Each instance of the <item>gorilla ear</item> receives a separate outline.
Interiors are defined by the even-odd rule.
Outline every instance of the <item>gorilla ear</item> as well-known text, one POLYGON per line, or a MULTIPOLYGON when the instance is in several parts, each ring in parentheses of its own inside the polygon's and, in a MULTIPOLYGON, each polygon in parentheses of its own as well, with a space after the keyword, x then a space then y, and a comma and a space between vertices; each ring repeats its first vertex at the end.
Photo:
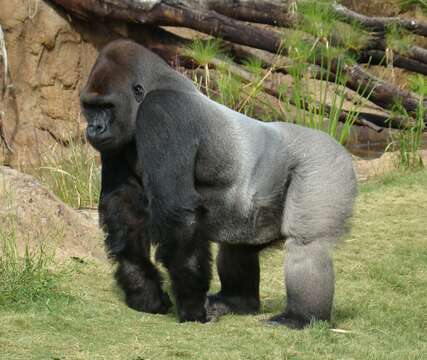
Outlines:
POLYGON ((135 98, 138 103, 142 102, 142 99, 143 101, 145 95, 145 91, 144 87, 140 84, 137 84, 133 86, 133 91, 135 98))

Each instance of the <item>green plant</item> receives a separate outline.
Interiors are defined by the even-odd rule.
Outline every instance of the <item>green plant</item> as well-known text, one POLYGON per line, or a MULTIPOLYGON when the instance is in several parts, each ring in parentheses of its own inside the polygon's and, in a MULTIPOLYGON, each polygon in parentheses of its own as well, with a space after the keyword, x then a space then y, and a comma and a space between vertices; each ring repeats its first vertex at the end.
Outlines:
POLYGON ((422 9, 425 14, 427 14, 427 0, 400 0, 400 6, 403 11, 404 9, 404 11, 413 6, 418 6, 422 9))
POLYGON ((235 108, 239 102, 241 91, 243 84, 240 79, 235 76, 225 69, 221 70, 215 80, 216 85, 217 89, 217 93, 214 97, 217 101, 231 108, 235 108))
POLYGON ((69 141, 67 148, 57 148, 49 153, 45 153, 41 158, 41 166, 33 170, 34 175, 38 178, 47 186, 62 200, 66 203, 75 208, 88 207, 95 207, 98 201, 100 189, 100 173, 94 151, 86 144, 77 143, 74 141, 69 141))
POLYGON ((415 74, 417 75, 413 75, 409 76, 408 81, 411 90, 417 93, 423 97, 424 99, 427 98, 427 80, 425 76, 420 74, 415 74))
POLYGON ((196 39, 190 43, 187 47, 184 48, 183 54, 193 59, 198 65, 204 69, 204 78, 205 82, 204 86, 205 90, 207 96, 210 97, 210 78, 209 65, 213 59, 218 58, 224 57, 221 40, 217 38, 213 38, 208 40, 200 39, 196 39))
MULTIPOLYGON (((422 141, 422 136, 425 126, 424 119, 426 111, 423 101, 424 97, 420 95, 419 102, 413 123, 409 128, 401 129, 394 137, 388 148, 397 144, 399 152, 399 167, 405 170, 410 169, 416 169, 424 166, 420 152, 422 141)), ((394 112, 409 119, 410 115, 399 103, 395 105, 394 112)))
POLYGON ((191 57, 195 62, 201 66, 208 65, 213 59, 222 55, 223 53, 221 40, 216 38, 207 40, 201 39, 196 39, 189 44, 184 50, 184 55, 191 57))
POLYGON ((395 24, 391 24, 393 25, 388 26, 386 30, 386 43, 388 48, 398 53, 403 55, 407 53, 414 42, 415 36, 404 29, 395 24))
MULTIPOLYGON (((281 97, 286 112, 290 113, 293 107, 295 115, 294 123, 324 131, 344 145, 350 134, 350 130, 357 118, 358 111, 355 105, 345 112, 347 116, 343 119, 345 101, 347 95, 346 84, 347 80, 344 74, 344 67, 354 63, 353 54, 345 48, 357 50, 366 46, 370 39, 370 35, 356 24, 348 25, 341 22, 332 13, 329 5, 331 1, 318 1, 306 0, 298 3, 298 11, 303 19, 298 26, 298 31, 284 31, 284 42, 287 46, 287 54, 293 61, 293 65, 287 69, 292 78, 292 85, 286 90, 281 97), (323 70, 315 70, 314 74, 306 63, 318 63, 323 70), (311 33, 315 38, 307 41, 301 33, 311 33), (343 44, 342 48, 336 44, 343 44), (317 80, 313 81, 314 76, 317 80)), ((367 88, 356 90, 363 95, 369 96, 367 88)))
MULTIPOLYGON (((295 115, 294 122, 300 125, 324 131, 341 143, 345 144, 350 134, 350 130, 356 120, 358 113, 357 107, 354 106, 346 112, 346 118, 342 119, 346 97, 346 78, 343 73, 343 67, 352 60, 346 56, 342 57, 339 49, 332 47, 321 47, 317 49, 308 50, 306 46, 299 47, 298 44, 293 42, 288 53, 296 65, 289 68, 289 72, 293 80, 291 91, 285 91, 281 99, 287 112, 291 112, 291 106, 293 105, 295 109, 295 115), (308 58, 313 55, 306 51, 317 52, 317 58, 320 59, 321 66, 324 70, 317 74, 318 81, 312 81, 313 74, 310 72, 308 67, 300 62, 300 58, 308 58)), ((368 90, 365 89, 359 89, 362 94, 368 90)))

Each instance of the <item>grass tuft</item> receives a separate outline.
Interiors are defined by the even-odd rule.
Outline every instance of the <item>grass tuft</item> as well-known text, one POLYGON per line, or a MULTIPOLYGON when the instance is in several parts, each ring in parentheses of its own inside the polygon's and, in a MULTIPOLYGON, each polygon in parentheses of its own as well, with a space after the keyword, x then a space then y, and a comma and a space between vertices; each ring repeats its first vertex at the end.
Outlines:
POLYGON ((414 43, 416 36, 403 29, 395 24, 391 24, 393 25, 388 26, 386 30, 386 43, 388 48, 402 55, 407 54, 410 48, 414 43))
MULTIPOLYGON (((9 308, 25 310, 34 305, 48 302, 52 299, 59 297, 68 297, 59 289, 59 285, 63 278, 64 272, 57 269, 53 271, 55 265, 53 252, 49 252, 46 245, 50 239, 37 237, 37 232, 29 235, 27 239, 18 239, 18 233, 17 228, 19 225, 15 214, 11 212, 7 212, 2 218, 0 232, 0 308, 9 308)), ((0 199, 0 204, 3 209, 14 207, 12 197, 9 192, 0 199)))
POLYGON ((191 42, 184 50, 184 54, 190 57, 196 61, 200 66, 204 66, 209 64, 214 58, 218 57, 223 54, 222 47, 222 43, 220 39, 216 38, 207 40, 201 39, 197 39, 191 42))

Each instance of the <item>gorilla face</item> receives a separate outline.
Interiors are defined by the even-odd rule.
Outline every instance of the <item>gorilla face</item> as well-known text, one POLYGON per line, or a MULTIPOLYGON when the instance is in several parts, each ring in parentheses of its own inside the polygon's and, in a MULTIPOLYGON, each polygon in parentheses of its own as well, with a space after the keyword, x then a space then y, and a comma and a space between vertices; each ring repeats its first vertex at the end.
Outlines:
POLYGON ((122 147, 132 141, 135 133, 135 123, 138 108, 144 97, 145 93, 142 81, 138 81, 139 74, 133 73, 127 69, 132 69, 128 63, 123 63, 123 57, 121 62, 117 62, 115 57, 117 55, 108 50, 101 54, 90 75, 87 83, 81 93, 80 97, 82 112, 87 122, 86 135, 88 140, 94 148, 101 152, 112 151, 122 147))

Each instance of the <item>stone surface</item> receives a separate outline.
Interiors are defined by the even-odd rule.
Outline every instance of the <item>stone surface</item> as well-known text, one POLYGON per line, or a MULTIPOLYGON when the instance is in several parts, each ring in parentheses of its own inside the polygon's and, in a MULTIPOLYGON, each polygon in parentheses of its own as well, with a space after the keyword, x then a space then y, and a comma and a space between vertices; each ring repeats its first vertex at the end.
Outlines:
MULTIPOLYGON (((111 28, 107 29, 101 24, 94 25, 82 22, 63 13, 63 11, 42 0, 23 2, 19 0, 0 0, 0 24, 5 35, 9 64, 9 87, 6 99, 0 99, 0 110, 4 111, 4 128, 7 138, 15 151, 11 156, 0 144, 0 163, 5 162, 15 167, 19 165, 37 162, 38 154, 47 150, 56 142, 63 142, 81 137, 83 126, 79 108, 79 92, 85 81, 98 53, 99 48, 117 36, 111 28)), ((0 71, 0 84, 3 83, 4 74, 0 71)))
MULTIPOLYGON (((0 234, 7 235, 0 238, 3 240, 16 241, 21 254, 27 243, 31 250, 41 246, 49 253, 60 259, 68 259, 72 257, 103 260, 106 258, 103 246, 103 235, 97 224, 62 202, 49 190, 32 177, 17 171, 8 167, 0 166, 0 234)), ((0 251, 3 247, 1 242, 0 251)))

